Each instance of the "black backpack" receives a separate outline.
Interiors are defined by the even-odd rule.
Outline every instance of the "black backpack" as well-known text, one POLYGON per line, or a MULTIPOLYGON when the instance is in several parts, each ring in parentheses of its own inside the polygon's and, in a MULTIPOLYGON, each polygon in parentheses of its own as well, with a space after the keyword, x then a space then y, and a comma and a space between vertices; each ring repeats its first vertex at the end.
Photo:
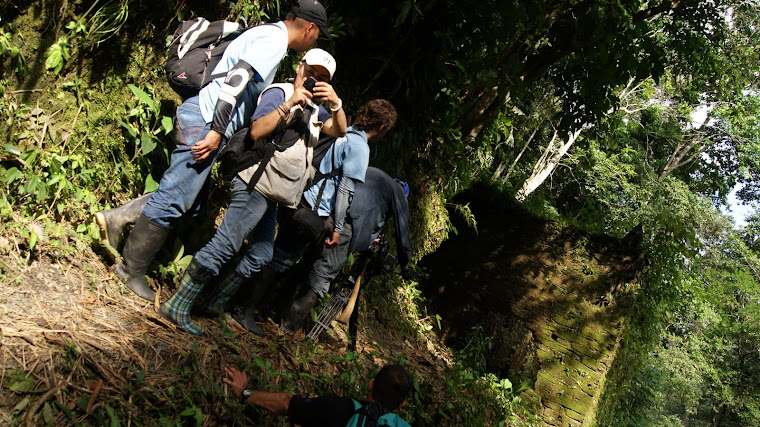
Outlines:
POLYGON ((220 20, 211 22, 201 17, 190 20, 182 22, 174 33, 172 41, 169 47, 167 59, 165 66, 168 82, 174 91, 185 99, 197 95, 201 89, 213 79, 226 75, 226 73, 211 75, 214 69, 221 59, 226 47, 248 28, 238 23, 220 20))

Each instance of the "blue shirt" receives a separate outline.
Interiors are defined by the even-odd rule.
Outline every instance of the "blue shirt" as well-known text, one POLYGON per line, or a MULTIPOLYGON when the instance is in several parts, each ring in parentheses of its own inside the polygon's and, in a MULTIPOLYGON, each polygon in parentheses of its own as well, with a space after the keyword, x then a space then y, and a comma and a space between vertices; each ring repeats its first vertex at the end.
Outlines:
MULTIPOLYGON (((346 136, 338 138, 330 149, 325 154, 320 164, 319 171, 326 174, 337 168, 343 168, 340 177, 326 178, 327 182, 318 209, 319 216, 329 216, 334 209, 336 196, 336 186, 341 175, 360 182, 364 181, 369 161, 370 151, 365 133, 350 126, 346 136)), ((319 181, 305 191, 304 198, 313 208, 323 181, 319 181)))
MULTIPOLYGON (((251 79, 234 109, 225 136, 229 138, 236 130, 242 128, 255 109, 257 99, 261 91, 273 82, 277 68, 287 52, 288 36, 287 28, 283 22, 278 22, 274 24, 264 24, 247 30, 230 43, 226 49, 218 65, 213 69, 213 74, 225 73, 232 69, 238 61, 243 60, 250 64, 264 81, 256 82, 251 79)), ((207 124, 214 120, 214 113, 221 88, 226 77, 222 76, 213 80, 202 89, 199 94, 199 103, 202 115, 207 124)))

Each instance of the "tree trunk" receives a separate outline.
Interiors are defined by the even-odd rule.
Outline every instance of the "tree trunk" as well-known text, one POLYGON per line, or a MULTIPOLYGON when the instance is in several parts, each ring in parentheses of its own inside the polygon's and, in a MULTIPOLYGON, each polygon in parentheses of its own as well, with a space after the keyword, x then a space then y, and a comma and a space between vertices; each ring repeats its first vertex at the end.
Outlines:
POLYGON ((545 181, 549 177, 559 164, 561 160, 577 139, 579 135, 585 128, 585 126, 573 132, 569 132, 567 142, 563 143, 559 141, 557 132, 555 132, 546 149, 539 160, 536 164, 531 175, 524 183, 515 196, 519 201, 523 201, 545 181))
POLYGON ((516 157, 510 166, 508 170, 504 179, 508 179, 511 175, 516 165, 537 133, 537 130, 534 130, 524 145, 520 152, 516 157))

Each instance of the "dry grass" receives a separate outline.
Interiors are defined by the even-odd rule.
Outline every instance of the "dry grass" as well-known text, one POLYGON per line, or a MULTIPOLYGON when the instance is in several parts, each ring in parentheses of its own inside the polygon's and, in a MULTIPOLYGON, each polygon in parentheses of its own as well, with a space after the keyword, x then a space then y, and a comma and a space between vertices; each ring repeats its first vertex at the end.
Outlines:
MULTIPOLYGON (((107 265, 86 245, 79 242, 77 250, 55 260, 43 254, 29 264, 12 246, 3 248, 0 254, 3 270, 0 303, 0 424, 99 424, 116 420, 124 424, 160 424, 195 421, 202 425, 228 425, 254 419, 257 424, 281 424, 271 416, 246 412, 235 400, 227 398, 228 390, 221 382, 222 367, 233 364, 246 368, 258 378, 258 386, 273 390, 347 394, 359 397, 364 385, 363 377, 376 365, 401 358, 409 360, 410 367, 421 379, 443 376, 450 356, 447 350, 428 338, 418 342, 388 331, 373 331, 360 327, 357 350, 360 357, 347 356, 345 334, 340 330, 331 332, 321 343, 294 340, 292 336, 283 335, 273 322, 266 323, 267 338, 260 339, 218 319, 200 319, 207 334, 200 337, 190 336, 156 314, 156 305, 142 300, 123 288, 112 276, 107 265)), ((377 311, 362 307, 361 325, 371 325, 366 316, 377 317, 377 311)), ((161 290, 165 299, 169 291, 161 290)))

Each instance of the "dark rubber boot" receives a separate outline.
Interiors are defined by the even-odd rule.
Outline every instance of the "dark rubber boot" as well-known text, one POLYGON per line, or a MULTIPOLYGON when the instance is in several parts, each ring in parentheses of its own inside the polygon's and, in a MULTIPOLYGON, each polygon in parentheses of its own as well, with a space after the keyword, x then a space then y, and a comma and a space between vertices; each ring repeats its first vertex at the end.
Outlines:
POLYGON ((260 273, 260 277, 255 281, 253 291, 250 299, 245 306, 245 311, 234 313, 232 316, 236 321, 248 330, 258 336, 265 336, 263 329, 255 322, 258 314, 260 305, 268 293, 269 290, 275 282, 278 274, 265 266, 260 273))
POLYGON ((114 272, 128 288, 142 298, 153 302, 156 294, 151 288, 145 276, 147 269, 169 234, 170 228, 159 225, 147 219, 144 215, 140 215, 137 220, 133 229, 128 238, 124 248, 122 262, 115 267, 114 272))
POLYGON ((178 288, 170 298, 160 306, 158 311, 160 315, 176 324, 186 331, 196 335, 203 335, 203 328, 192 321, 190 314, 193 304, 200 293, 213 275, 210 270, 193 260, 188 267, 181 279, 178 288))
POLYGON ((208 303, 202 312, 208 316, 216 316, 225 312, 229 301, 238 291, 247 278, 239 275, 235 271, 226 275, 215 295, 208 303))
POLYGON ((141 215, 143 209, 152 195, 152 192, 130 201, 116 208, 101 211, 95 214, 95 219, 100 231, 100 241, 103 246, 109 246, 115 250, 118 250, 119 239, 124 230, 127 225, 134 224, 141 215))
POLYGON ((310 287, 307 292, 302 296, 294 301, 290 308, 287 316, 282 325, 283 331, 293 334, 297 332, 303 325, 305 319, 310 310, 312 309, 318 299, 318 296, 310 287))

